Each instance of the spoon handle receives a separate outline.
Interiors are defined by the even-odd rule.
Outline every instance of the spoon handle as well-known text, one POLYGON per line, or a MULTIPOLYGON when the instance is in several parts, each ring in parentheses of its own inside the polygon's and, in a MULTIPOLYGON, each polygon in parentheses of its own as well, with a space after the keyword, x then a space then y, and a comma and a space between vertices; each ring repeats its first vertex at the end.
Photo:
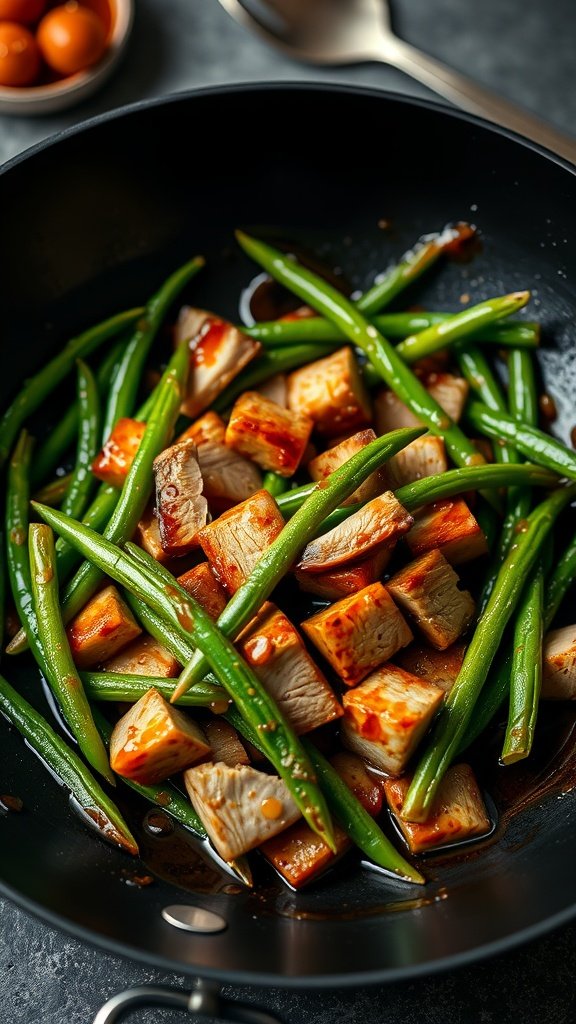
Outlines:
POLYGON ((576 165, 576 141, 517 105, 501 97, 407 43, 395 37, 386 41, 382 50, 375 55, 377 59, 398 68, 459 107, 503 126, 535 142, 576 165))

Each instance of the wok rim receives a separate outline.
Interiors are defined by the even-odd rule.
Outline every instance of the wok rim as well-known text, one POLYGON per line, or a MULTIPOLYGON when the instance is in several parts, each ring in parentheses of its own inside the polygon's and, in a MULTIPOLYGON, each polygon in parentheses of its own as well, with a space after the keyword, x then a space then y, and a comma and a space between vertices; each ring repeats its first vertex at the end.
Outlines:
MULTIPOLYGON (((376 985, 403 981, 456 969, 509 952, 551 932, 576 918, 576 902, 534 924, 468 950, 415 964, 346 974, 288 975, 241 970, 219 969, 201 965, 195 967, 117 940, 83 926, 29 898, 0 879, 0 895, 37 919, 63 933, 124 959, 189 977, 200 976, 224 983, 271 988, 318 990, 329 988, 347 989, 355 985, 376 985)), ((3 163, 0 169, 0 179, 37 155, 53 148, 70 138, 87 133, 100 126, 152 108, 188 102, 208 96, 236 95, 240 93, 291 92, 337 93, 384 100, 409 109, 416 107, 489 131, 537 154, 576 178, 576 165, 539 144, 509 129, 437 101, 380 88, 332 81, 285 80, 271 81, 262 80, 196 87, 132 102, 100 113, 48 136, 3 163)))

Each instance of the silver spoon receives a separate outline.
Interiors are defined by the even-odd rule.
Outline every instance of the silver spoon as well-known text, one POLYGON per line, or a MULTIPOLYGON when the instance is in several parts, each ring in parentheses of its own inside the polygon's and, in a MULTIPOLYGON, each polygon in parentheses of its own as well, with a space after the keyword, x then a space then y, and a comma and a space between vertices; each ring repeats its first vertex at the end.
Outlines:
POLYGON ((342 65, 376 61, 385 63, 398 68, 459 107, 510 129, 576 164, 576 141, 509 101, 504 99, 398 38, 392 31, 387 0, 218 0, 232 17, 247 28, 255 30, 269 42, 284 50, 288 55, 313 64, 342 65))

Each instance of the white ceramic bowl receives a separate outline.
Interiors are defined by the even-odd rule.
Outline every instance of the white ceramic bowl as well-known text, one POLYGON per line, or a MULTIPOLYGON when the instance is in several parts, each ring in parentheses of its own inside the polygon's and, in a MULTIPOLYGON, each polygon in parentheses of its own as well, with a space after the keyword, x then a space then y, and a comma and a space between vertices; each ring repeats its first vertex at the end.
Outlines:
POLYGON ((113 19, 111 35, 105 53, 100 61, 91 68, 51 83, 26 87, 10 87, 0 86, 0 114, 27 116, 35 116, 53 113, 72 106, 80 102, 98 90, 111 75, 123 55, 131 33, 134 17, 134 0, 109 0, 113 19))

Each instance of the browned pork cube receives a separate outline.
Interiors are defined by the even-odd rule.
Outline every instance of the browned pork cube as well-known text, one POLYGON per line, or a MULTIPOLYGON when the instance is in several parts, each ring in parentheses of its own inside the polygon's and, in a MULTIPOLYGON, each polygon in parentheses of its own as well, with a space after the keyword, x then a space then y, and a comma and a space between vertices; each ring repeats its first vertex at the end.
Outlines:
POLYGON ((151 555, 155 560, 161 563, 166 561, 168 557, 162 546, 162 542, 158 520, 155 507, 152 503, 149 503, 142 516, 137 526, 134 537, 135 542, 151 555))
POLYGON ((209 312, 185 306, 181 311, 176 327, 175 338, 176 344, 185 343, 189 345, 191 366, 186 397, 182 405, 182 412, 193 419, 206 409, 243 368, 257 355, 261 348, 260 343, 240 332, 230 323, 209 312))
POLYGON ((184 774, 185 785, 190 799, 216 849, 224 860, 229 861, 252 849, 286 828, 300 817, 300 813, 285 783, 276 776, 266 774, 248 766, 231 767, 221 762, 213 764, 204 764, 187 770, 184 774))
POLYGON ((210 755, 210 748, 199 726, 183 712, 169 704, 156 689, 151 688, 115 725, 110 742, 110 760, 112 769, 118 774, 145 785, 157 783, 210 755))
POLYGON ((488 553, 488 546, 485 534, 463 500, 456 498, 433 503, 418 510, 414 515, 414 523, 406 538, 406 542, 413 556, 421 555, 434 549, 440 550, 446 559, 453 565, 464 563, 488 553))
POLYGON ((300 572, 317 573, 324 572, 367 557, 379 547, 392 547, 400 536, 409 531, 414 519, 396 499, 390 490, 369 502, 338 526, 309 543, 304 550, 297 568, 300 572))
POLYGON ((407 645, 413 639, 412 634, 401 613, 384 587, 379 581, 353 595, 337 602, 328 608, 317 613, 302 623, 304 631, 347 685, 354 686, 382 663, 389 660, 402 647, 407 645))
MULTIPOLYGON (((421 381, 429 393, 454 422, 458 422, 461 417, 470 387, 465 379, 448 373, 434 373, 427 374, 421 381)), ((383 390, 377 396, 374 404, 377 434, 382 435, 390 431, 404 427, 418 426, 422 421, 390 390, 383 390)))
POLYGON ((385 784, 386 797, 391 811, 394 815, 412 853, 417 854, 453 843, 472 839, 490 833, 492 825, 473 772, 469 765, 461 763, 450 767, 441 782, 428 819, 421 823, 405 821, 401 815, 402 805, 411 781, 409 777, 387 780, 385 784))
POLYGON ((368 425, 372 418, 370 401, 362 380, 356 358, 351 348, 347 346, 323 358, 292 372, 288 378, 288 405, 291 410, 311 417, 318 432, 328 437, 333 437, 368 425))
POLYGON ((309 416, 285 409, 254 391, 247 391, 239 397, 232 410, 225 437, 226 444, 242 455, 250 458, 265 470, 276 472, 283 477, 290 477, 296 472, 307 446, 313 425, 309 416))
POLYGON ((553 700, 576 700, 576 625, 570 625, 548 632, 544 639, 542 673, 542 699, 553 700))
POLYGON ((217 577, 231 595, 247 579, 264 552, 280 533, 285 524, 281 513, 273 497, 266 490, 261 490, 245 501, 239 504, 202 529, 197 537, 217 577))
POLYGON ((324 840, 304 821, 298 821, 289 828, 262 844, 260 850, 263 855, 289 885, 298 890, 317 877, 334 863, 352 844, 346 833, 338 824, 334 824, 334 837, 337 854, 332 851, 324 840))
POLYGON ((384 665, 355 688, 343 695, 344 713, 341 729, 342 739, 346 747, 363 757, 376 767, 392 775, 401 774, 420 740, 426 731, 444 696, 444 692, 438 687, 422 680, 389 663, 384 665))
POLYGON ((238 648, 252 667, 267 691, 277 703, 297 734, 301 734, 334 720, 342 715, 342 709, 326 679, 309 654, 299 634, 288 618, 271 603, 267 602, 237 640, 238 648))
POLYGON ((295 572, 295 577, 301 590, 305 592, 312 593, 327 600, 332 601, 354 594, 378 580, 382 575, 391 557, 393 550, 393 544, 389 547, 383 547, 372 555, 355 563, 350 563, 341 568, 321 573, 295 572))
POLYGON ((396 662, 408 672, 436 685, 443 689, 445 693, 449 693, 460 671, 466 649, 465 644, 455 644, 441 651, 421 645, 413 644, 396 654, 396 662))
POLYGON ((330 758, 332 766, 351 791, 362 806, 372 817, 377 817, 381 813, 384 797, 383 780, 368 769, 364 760, 353 752, 341 750, 330 758))
POLYGON ((96 477, 108 484, 121 488, 129 471, 146 429, 146 424, 137 420, 126 418, 121 418, 117 422, 103 447, 92 463, 91 470, 96 477))
POLYGON ((443 650, 455 642, 471 622, 475 608, 474 601, 469 592, 459 589, 459 577, 440 551, 434 550, 417 559, 393 576, 385 585, 396 603, 407 612, 432 646, 439 650, 443 650))
POLYGON ((226 425, 217 413, 209 410, 179 437, 180 442, 191 437, 197 447, 197 457, 203 480, 203 493, 207 500, 213 513, 217 514, 248 498, 262 488, 262 474, 256 465, 225 444, 226 425))
POLYGON ((180 664, 162 644, 150 636, 144 635, 131 642, 116 655, 106 660, 103 666, 104 671, 115 673, 172 678, 179 674, 180 664))
MULTIPOLYGON (((376 436, 372 428, 359 432, 320 454, 308 464, 308 471, 313 481, 319 481, 326 478, 375 439, 376 436)), ((376 471, 347 499, 341 504, 346 505, 370 501, 384 490, 384 479, 382 471, 376 471)))
POLYGON ((445 472, 448 467, 444 442, 442 438, 429 434, 416 439, 389 460, 384 467, 384 471, 388 488, 393 490, 412 482, 423 478, 445 472))
POLYGON ((197 536, 200 529, 206 524, 208 513, 208 505, 206 499, 202 493, 203 483, 196 455, 196 445, 191 438, 163 450, 155 459, 153 465, 156 490, 156 511, 163 551, 170 557, 180 557, 190 552, 197 544, 197 536))
POLYGON ((203 562, 178 577, 178 582, 204 609, 215 621, 226 607, 227 599, 224 589, 216 578, 208 562, 203 562))
POLYGON ((66 631, 73 659, 76 665, 82 669, 93 667, 111 657, 143 632, 115 586, 109 585, 97 593, 71 621, 67 627, 66 631))
POLYGON ((204 729, 212 754, 211 760, 215 762, 221 762, 231 767, 250 764, 249 757, 236 731, 232 725, 220 716, 214 716, 205 722, 204 729))
POLYGON ((257 391, 260 395, 279 405, 283 408, 287 408, 287 378, 285 374, 276 374, 258 386, 257 391))

